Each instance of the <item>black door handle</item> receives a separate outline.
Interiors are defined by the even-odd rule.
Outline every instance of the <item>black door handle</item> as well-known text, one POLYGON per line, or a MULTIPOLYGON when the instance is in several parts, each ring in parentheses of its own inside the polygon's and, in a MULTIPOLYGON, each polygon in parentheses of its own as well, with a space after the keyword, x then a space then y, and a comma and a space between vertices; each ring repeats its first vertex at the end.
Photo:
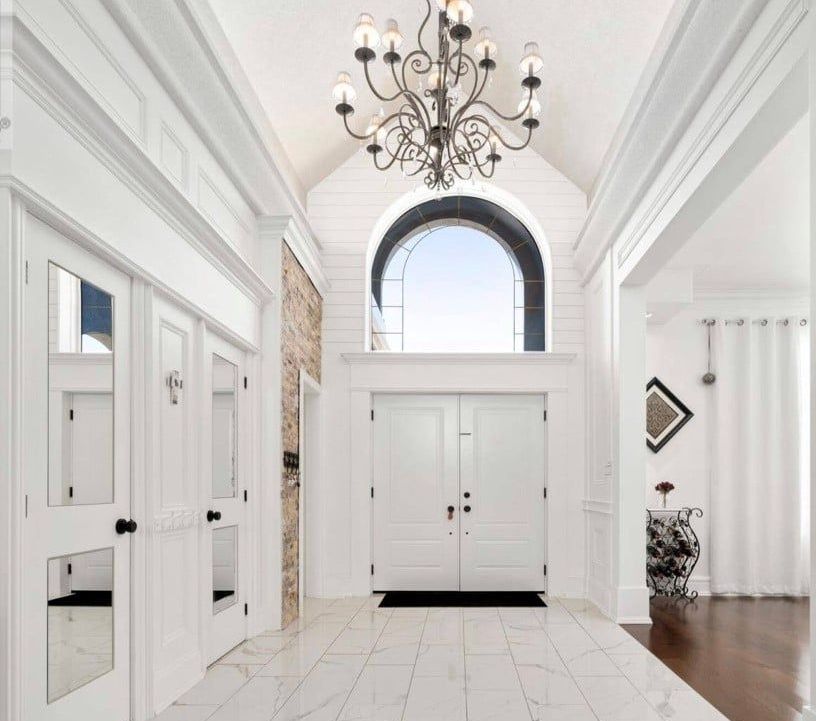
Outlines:
POLYGON ((211 523, 215 520, 220 520, 222 516, 221 512, 219 511, 208 510, 207 515, 207 521, 211 523))
POLYGON ((135 533, 138 527, 136 522, 132 519, 127 519, 121 518, 116 520, 115 529, 117 534, 122 535, 126 533, 135 533))
POLYGON ((465 499, 469 499, 471 495, 469 491, 465 491, 463 495, 465 499))
POLYGON ((465 513, 469 513, 471 511, 471 507, 470 505, 466 505, 462 508, 465 513))

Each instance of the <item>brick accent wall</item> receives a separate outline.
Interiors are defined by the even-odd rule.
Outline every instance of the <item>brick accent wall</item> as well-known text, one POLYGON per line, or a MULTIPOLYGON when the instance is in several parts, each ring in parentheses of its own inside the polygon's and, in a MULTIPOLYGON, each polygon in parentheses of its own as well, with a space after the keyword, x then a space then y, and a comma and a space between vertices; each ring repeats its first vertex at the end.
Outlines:
MULTIPOLYGON (((297 453, 299 449, 299 393, 301 368, 319 383, 321 376, 321 346, 322 298, 288 246, 283 242, 282 253, 281 313, 282 387, 282 450, 297 453)), ((298 618, 298 581, 299 527, 298 488, 288 484, 284 477, 281 490, 282 526, 282 622, 284 626, 298 618)))

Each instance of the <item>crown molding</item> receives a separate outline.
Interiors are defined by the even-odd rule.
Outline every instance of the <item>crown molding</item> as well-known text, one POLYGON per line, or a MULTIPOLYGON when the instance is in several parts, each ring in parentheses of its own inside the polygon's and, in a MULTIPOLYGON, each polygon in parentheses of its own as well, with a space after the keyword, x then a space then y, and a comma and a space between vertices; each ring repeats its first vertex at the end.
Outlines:
POLYGON ((321 261, 322 246, 310 229, 298 222, 298 218, 291 216, 265 216, 258 219, 259 237, 261 241, 268 239, 281 239, 285 241, 307 274, 320 295, 324 299, 330 288, 330 283, 323 269, 321 261))
MULTIPOLYGON (((596 185, 586 221, 574 245, 576 263, 586 281, 599 267, 607 251, 619 238, 674 153, 763 11, 769 4, 769 0, 719 0, 715 2, 684 0, 672 14, 650 63, 624 117, 624 121, 608 154, 596 185)), ((723 102, 717 106, 704 132, 694 145, 701 152, 709 146, 711 130, 718 131, 733 112, 733 106, 723 102)), ((803 17, 807 12, 807 0, 779 0, 782 18, 803 17)), ((759 41, 760 46, 786 37, 776 22, 759 41)), ((743 97, 745 77, 741 75, 727 93, 737 102, 743 97)), ((676 187, 687 174, 671 173, 670 189, 676 187)), ((680 159, 681 165, 699 159, 695 152, 680 159)), ((766 57, 749 57, 748 64, 762 65, 766 57)))
MULTIPOLYGON (((16 85, 24 92, 102 163, 105 167, 249 298, 260 305, 272 298, 273 292, 250 264, 213 226, 207 219, 163 173, 148 155, 144 147, 135 142, 73 77, 32 31, 19 16, 15 16, 13 36, 13 78, 16 85)), ((29 189, 20 193, 30 196, 36 195, 29 189)))

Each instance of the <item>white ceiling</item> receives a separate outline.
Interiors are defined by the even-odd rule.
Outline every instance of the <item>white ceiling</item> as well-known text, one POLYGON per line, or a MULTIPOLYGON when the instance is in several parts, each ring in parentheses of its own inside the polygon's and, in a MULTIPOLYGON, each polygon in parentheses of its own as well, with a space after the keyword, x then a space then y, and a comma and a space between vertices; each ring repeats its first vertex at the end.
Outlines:
POLYGON ((693 270, 695 290, 730 290, 757 289, 804 290, 809 287, 809 121, 806 116, 793 128, 713 214, 669 263, 671 269, 689 268, 693 270))
MULTIPOLYGON (((544 107, 534 149, 585 191, 589 191, 674 0, 582 0, 576 3, 559 0, 475 0, 474 31, 485 24, 491 27, 499 47, 499 68, 488 96, 504 112, 514 111, 520 98, 518 64, 525 40, 539 41, 545 63, 541 96, 544 107)), ((362 69, 353 57, 351 33, 360 11, 371 12, 381 30, 390 16, 398 19, 408 47, 413 49, 425 6, 424 0, 254 0, 209 0, 299 177, 308 190, 356 152, 358 144, 344 133, 330 92, 339 69, 351 71, 358 93, 356 125, 361 131, 368 117, 381 108, 364 89, 362 69)), ((378 76, 386 78, 384 64, 377 59, 378 76)))

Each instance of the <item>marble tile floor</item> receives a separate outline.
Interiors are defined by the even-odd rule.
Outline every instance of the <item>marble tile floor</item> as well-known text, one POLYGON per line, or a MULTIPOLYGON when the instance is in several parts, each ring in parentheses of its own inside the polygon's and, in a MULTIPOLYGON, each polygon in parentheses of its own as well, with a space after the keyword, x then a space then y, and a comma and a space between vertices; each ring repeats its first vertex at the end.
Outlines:
POLYGON ((214 664, 198 685, 157 717, 159 721, 666 721, 722 721, 726 718, 628 634, 584 601, 547 598, 548 608, 484 608, 378 609, 379 595, 364 599, 308 600, 302 618, 283 631, 270 631, 246 642, 214 664))

